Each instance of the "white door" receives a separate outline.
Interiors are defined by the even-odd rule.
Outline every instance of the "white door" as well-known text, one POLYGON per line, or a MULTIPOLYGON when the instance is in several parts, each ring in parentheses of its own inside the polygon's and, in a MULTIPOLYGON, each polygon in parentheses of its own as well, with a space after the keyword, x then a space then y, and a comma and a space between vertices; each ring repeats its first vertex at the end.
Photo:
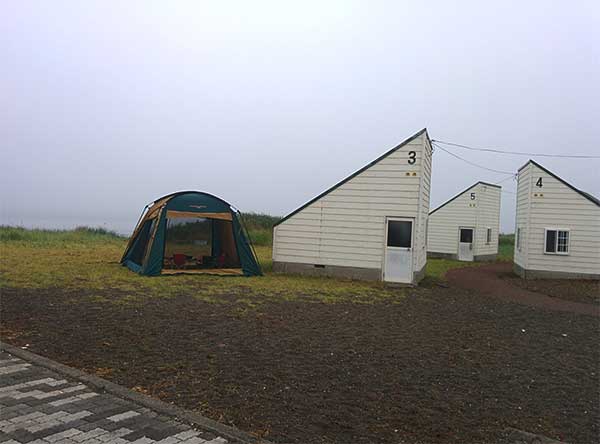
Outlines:
POLYGON ((413 220, 407 219, 386 219, 386 234, 385 251, 384 280, 388 282, 407 283, 412 283, 413 277, 412 252, 413 236, 413 220))
POLYGON ((459 232, 458 259, 461 261, 473 261, 474 259, 473 251, 474 229, 472 228, 464 228, 460 227, 459 232))

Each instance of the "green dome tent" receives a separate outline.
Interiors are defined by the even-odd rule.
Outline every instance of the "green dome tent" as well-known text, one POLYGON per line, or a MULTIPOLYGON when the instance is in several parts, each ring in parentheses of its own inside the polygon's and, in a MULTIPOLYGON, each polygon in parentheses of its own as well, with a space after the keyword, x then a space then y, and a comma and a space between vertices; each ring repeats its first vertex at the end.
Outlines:
POLYGON ((256 276, 262 274, 259 263, 238 211, 225 201, 208 193, 193 191, 184 191, 167 195, 146 206, 124 252, 121 263, 131 270, 143 275, 152 276, 163 274, 190 273, 206 273, 211 274, 256 276))

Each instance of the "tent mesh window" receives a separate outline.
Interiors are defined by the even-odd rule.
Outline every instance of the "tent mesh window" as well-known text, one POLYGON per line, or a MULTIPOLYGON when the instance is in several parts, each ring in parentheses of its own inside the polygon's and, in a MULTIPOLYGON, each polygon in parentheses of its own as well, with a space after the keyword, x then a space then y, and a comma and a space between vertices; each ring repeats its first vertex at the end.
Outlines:
POLYGON ((144 258, 149 239, 153 230, 156 219, 151 219, 146 221, 145 221, 143 225, 137 238, 136 239, 131 251, 130 260, 135 263, 141 266, 144 258))
POLYGON ((188 217, 184 218, 168 218, 167 221, 163 262, 163 269, 180 269, 185 270, 219 268, 240 268, 240 262, 234 240, 231 221, 199 217, 188 217))

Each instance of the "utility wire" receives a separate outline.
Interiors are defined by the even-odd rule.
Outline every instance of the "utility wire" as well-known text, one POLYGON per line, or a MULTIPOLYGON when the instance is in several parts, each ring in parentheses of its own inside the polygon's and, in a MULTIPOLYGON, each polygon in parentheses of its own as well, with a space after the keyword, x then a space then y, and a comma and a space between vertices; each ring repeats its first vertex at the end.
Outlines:
POLYGON ((505 182, 510 179, 516 179, 516 173, 515 175, 514 173, 509 176, 497 182, 494 182, 495 185, 497 185, 501 183, 505 182))
POLYGON ((480 151, 489 152, 512 155, 531 156, 544 157, 565 158, 588 159, 600 159, 600 156, 594 155, 578 155, 556 154, 537 153, 525 152, 517 152, 497 149, 489 148, 478 148, 455 143, 448 142, 437 140, 432 140, 432 142, 466 149, 476 151, 480 151))
POLYGON ((486 167, 475 163, 465 159, 457 155, 450 151, 435 143, 433 143, 436 148, 440 149, 445 152, 456 158, 465 162, 473 166, 487 170, 492 172, 509 175, 514 175, 514 173, 505 171, 498 170, 486 167))

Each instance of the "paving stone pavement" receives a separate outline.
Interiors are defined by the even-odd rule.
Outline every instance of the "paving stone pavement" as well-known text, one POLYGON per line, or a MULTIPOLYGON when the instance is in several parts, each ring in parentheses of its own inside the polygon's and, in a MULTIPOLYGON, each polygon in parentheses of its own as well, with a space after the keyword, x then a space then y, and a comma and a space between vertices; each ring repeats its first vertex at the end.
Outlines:
POLYGON ((131 402, 106 393, 100 393, 77 381, 66 379, 55 372, 0 351, 0 443, 5 444, 193 444, 225 444, 226 440, 208 431, 199 430, 131 402))

